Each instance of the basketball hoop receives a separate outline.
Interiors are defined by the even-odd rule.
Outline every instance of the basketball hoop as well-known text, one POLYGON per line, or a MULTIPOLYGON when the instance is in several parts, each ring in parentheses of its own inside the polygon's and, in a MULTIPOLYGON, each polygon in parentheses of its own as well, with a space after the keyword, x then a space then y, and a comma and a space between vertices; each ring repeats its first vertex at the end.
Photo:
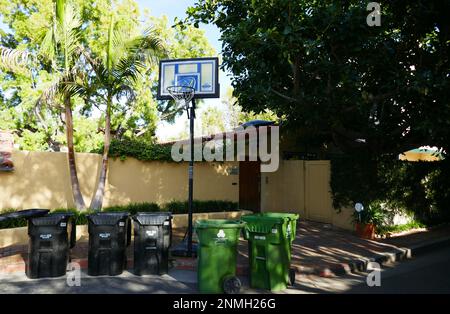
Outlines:
POLYGON ((220 98, 219 71, 219 59, 216 57, 207 57, 205 58, 174 59, 160 60, 159 67, 159 81, 157 95, 157 100, 168 100, 173 99, 177 105, 176 111, 186 110, 189 121, 189 137, 190 155, 188 173, 188 225, 187 230, 182 242, 175 247, 171 249, 172 256, 197 257, 197 245, 193 243, 192 239, 193 235, 193 214, 194 160, 194 135, 195 103, 197 99, 214 98, 220 98))
POLYGON ((171 86, 167 87, 167 90, 171 97, 174 99, 178 106, 182 106, 184 101, 184 106, 186 109, 189 107, 189 103, 192 99, 193 98, 195 93, 195 89, 193 87, 184 85, 173 85, 175 86, 171 86))

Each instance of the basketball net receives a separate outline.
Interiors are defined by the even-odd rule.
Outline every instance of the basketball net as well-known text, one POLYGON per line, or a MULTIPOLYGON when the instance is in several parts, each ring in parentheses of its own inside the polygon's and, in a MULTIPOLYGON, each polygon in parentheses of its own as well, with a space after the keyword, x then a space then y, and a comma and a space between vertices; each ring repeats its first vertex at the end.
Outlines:
POLYGON ((195 92, 194 86, 196 82, 192 79, 184 79, 186 80, 182 80, 178 81, 176 85, 171 86, 167 87, 167 90, 178 106, 182 106, 186 108, 186 111, 189 107, 189 102, 193 99, 195 92))

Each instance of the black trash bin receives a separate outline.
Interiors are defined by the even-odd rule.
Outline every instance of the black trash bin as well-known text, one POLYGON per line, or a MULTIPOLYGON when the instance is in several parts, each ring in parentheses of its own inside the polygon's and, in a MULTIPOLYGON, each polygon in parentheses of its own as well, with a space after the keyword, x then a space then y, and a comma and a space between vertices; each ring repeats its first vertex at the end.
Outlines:
POLYGON ((40 217, 45 215, 50 211, 47 209, 25 209, 27 210, 23 210, 0 214, 0 223, 5 222, 16 219, 27 219, 31 218, 40 217))
POLYGON ((55 213, 40 217, 28 219, 28 225, 29 245, 28 250, 29 258, 26 270, 26 275, 30 278, 58 277, 66 274, 67 265, 70 260, 70 249, 75 245, 76 237, 76 226, 71 213, 55 213))
POLYGON ((129 213, 121 212, 112 212, 110 213, 96 213, 88 216, 89 249, 88 256, 88 274, 92 276, 105 275, 113 276, 121 274, 126 267, 127 261, 126 252, 126 248, 129 243, 129 228, 131 228, 129 213))
POLYGON ((138 213, 133 216, 134 238, 134 273, 137 275, 156 274, 160 275, 168 272, 168 267, 169 247, 171 246, 172 236, 172 214, 165 212, 158 212, 156 213, 138 213))

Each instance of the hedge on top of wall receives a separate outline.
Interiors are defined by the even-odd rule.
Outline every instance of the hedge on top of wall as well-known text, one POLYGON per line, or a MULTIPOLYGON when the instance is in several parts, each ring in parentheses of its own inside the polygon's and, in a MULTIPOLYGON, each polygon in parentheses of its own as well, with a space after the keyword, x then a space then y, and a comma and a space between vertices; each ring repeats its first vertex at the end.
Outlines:
MULTIPOLYGON (((121 139, 112 139, 110 147, 109 156, 113 158, 119 158, 124 161, 128 157, 132 157, 139 160, 144 161, 172 161, 171 154, 171 146, 145 142, 141 140, 127 138, 121 139)), ((103 146, 97 150, 92 151, 93 153, 97 153, 101 154, 103 151, 103 146)))
MULTIPOLYGON (((108 207, 102 210, 104 212, 115 212, 120 211, 127 212, 133 215, 139 212, 172 212, 172 214, 184 214, 188 212, 188 201, 173 201, 160 206, 155 203, 134 203, 123 206, 116 206, 108 207)), ((194 200, 194 213, 216 212, 233 211, 238 210, 238 205, 236 202, 226 201, 202 201, 194 200)), ((69 211, 74 213, 74 217, 77 225, 83 225, 87 224, 87 215, 95 212, 89 210, 81 212, 74 209, 55 209, 50 212, 65 212, 69 211)), ((27 226, 27 219, 13 219, 6 221, 0 222, 0 229, 14 228, 27 226)), ((5 213, 15 211, 11 209, 0 212, 5 213)))

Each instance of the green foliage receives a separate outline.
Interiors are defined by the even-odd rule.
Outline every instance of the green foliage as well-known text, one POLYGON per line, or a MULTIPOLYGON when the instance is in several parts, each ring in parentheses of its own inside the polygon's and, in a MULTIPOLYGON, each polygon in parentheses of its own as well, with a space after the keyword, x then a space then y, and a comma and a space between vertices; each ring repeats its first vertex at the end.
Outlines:
MULTIPOLYGON (((102 146, 103 137, 102 133, 98 132, 99 126, 99 121, 92 118, 87 118, 83 116, 75 116, 74 119, 75 130, 74 131, 74 144, 77 152, 90 152, 97 149, 102 146)), ((56 140, 61 143, 66 144, 66 140, 64 136, 56 137, 56 140)))
POLYGON ((353 215, 354 221, 359 223, 366 224, 372 224, 376 226, 377 228, 383 224, 385 217, 386 213, 381 203, 379 202, 373 202, 367 206, 364 207, 364 210, 359 213, 355 211, 354 211, 353 215))
MULTIPOLYGON (((180 201, 173 201, 160 206, 154 203, 133 203, 121 206, 113 206, 105 208, 101 211, 106 212, 127 212, 133 215, 139 212, 171 212, 174 214, 186 214, 188 211, 188 203, 180 201)), ((238 204, 230 201, 202 201, 194 200, 194 213, 216 212, 227 211, 233 211, 238 210, 238 204)), ((90 214, 95 213, 95 211, 78 211, 75 209, 56 209, 51 211, 52 213, 63 212, 72 212, 77 225, 86 225, 88 222, 86 217, 90 214)), ((27 219, 13 219, 4 222, 0 222, 0 229, 14 228, 27 226, 27 219)), ((9 209, 1 212, 1 214, 17 211, 13 209, 9 209)))
MULTIPOLYGON (((82 24, 82 32, 77 32, 77 40, 88 52, 102 60, 106 58, 106 51, 110 21, 110 13, 115 13, 115 27, 131 34, 142 34, 142 30, 153 29, 156 37, 160 38, 172 57, 186 57, 211 56, 216 54, 206 37, 204 31, 191 27, 184 29, 172 26, 166 16, 158 17, 151 16, 149 12, 140 12, 138 4, 135 0, 67 0, 75 6, 82 24)), ((0 71, 0 129, 14 130, 15 140, 22 149, 43 151, 48 150, 57 150, 66 144, 63 119, 55 106, 36 106, 37 101, 44 91, 48 90, 58 79, 58 73, 52 69, 52 64, 39 57, 39 63, 33 66, 33 81, 30 75, 0 71)), ((148 65, 143 76, 137 76, 133 82, 127 81, 118 86, 122 96, 130 96, 133 91, 133 98, 115 102, 112 114, 112 134, 118 138, 126 137, 149 142, 153 140, 158 120, 172 119, 174 115, 172 102, 158 102, 155 98, 158 75, 158 65, 154 63, 148 65), (132 89, 124 89, 125 84, 132 89)), ((0 15, 8 30, 1 32, 0 46, 30 52, 33 57, 39 52, 44 51, 50 56, 52 49, 43 49, 42 42, 52 25, 53 0, 0 0, 0 15)), ((75 151, 80 152, 88 152, 101 146, 105 116, 104 102, 98 97, 91 96, 96 89, 92 88, 82 96, 73 97, 75 151)), ((86 81, 92 82, 96 77, 92 72, 87 60, 79 58, 78 66, 86 81)), ((119 54, 124 49, 115 49, 113 53, 119 54)), ((58 58, 57 63, 61 63, 63 58, 58 58)))
POLYGON ((427 225, 431 225, 450 220, 450 211, 448 205, 450 201, 450 162, 448 158, 438 162, 409 162, 397 160, 389 156, 375 158, 365 155, 344 156, 340 155, 331 158, 331 178, 330 182, 333 198, 333 206, 338 210, 343 207, 353 207, 356 202, 362 202, 366 208, 370 205, 384 203, 388 209, 412 214, 416 220, 427 225))
POLYGON ((450 209, 448 205, 450 202, 450 160, 447 158, 438 162, 397 162, 386 167, 380 166, 380 181, 386 185, 386 199, 390 199, 394 206, 406 209, 413 214, 417 220, 428 225, 433 225, 450 221, 450 209))
POLYGON ((399 225, 383 226, 385 225, 379 226, 377 227, 376 232, 376 233, 380 235, 384 235, 390 233, 397 233, 405 231, 408 231, 412 229, 424 228, 426 226, 422 223, 414 220, 406 224, 399 225))
POLYGON ((389 1, 381 4, 382 24, 378 27, 369 27, 366 22, 368 13, 366 1, 309 0, 299 1, 273 0, 245 1, 215 0, 200 0, 187 10, 188 19, 180 25, 197 25, 201 23, 213 23, 221 30, 223 66, 231 72, 234 94, 245 111, 262 112, 268 108, 278 116, 287 119, 283 126, 299 129, 306 141, 320 139, 321 144, 338 146, 341 150, 356 154, 363 150, 370 150, 375 154, 398 153, 423 145, 435 145, 439 147, 449 148, 450 126, 448 99, 449 84, 448 71, 450 67, 449 20, 445 17, 450 8, 450 2, 438 0, 404 1, 389 1))
MULTIPOLYGON (((168 145, 162 145, 151 142, 148 143, 137 139, 125 138, 121 140, 115 139, 112 140, 109 153, 109 157, 118 158, 124 160, 128 157, 132 157, 142 161, 153 161, 157 160, 162 161, 172 161, 171 154, 171 147, 168 145)), ((97 153, 101 153, 103 150, 103 148, 99 148, 101 149, 91 151, 97 153)))
POLYGON ((120 206, 114 206, 103 209, 104 212, 127 212, 131 214, 129 215, 133 215, 139 212, 157 212, 161 211, 161 209, 159 205, 155 203, 132 203, 132 204, 120 206))
MULTIPOLYGON (((88 211, 90 210, 84 211, 79 211, 73 208, 66 209, 62 208, 60 209, 56 209, 51 211, 51 213, 66 212, 70 212, 74 214, 74 217, 73 215, 76 224, 79 225, 85 225, 88 223, 87 218, 88 215, 92 213, 94 213, 94 211, 88 211)), ((25 225, 26 227, 26 222, 25 225)))
MULTIPOLYGON (((27 220, 25 219, 13 219, 1 222, 0 223, 0 229, 15 228, 20 227, 27 226, 27 220)), ((14 209, 6 209, 2 211, 1 210, 0 214, 5 214, 17 211, 14 209)))
POLYGON ((450 23, 446 16, 450 9, 450 2, 437 0, 381 2, 381 26, 369 27, 366 22, 368 14, 366 1, 308 0, 301 1, 267 0, 252 1, 200 0, 187 10, 187 18, 179 25, 197 25, 201 23, 213 23, 221 30, 223 66, 231 72, 234 95, 244 111, 258 113, 268 109, 283 119, 283 127, 298 134, 297 143, 319 150, 326 146, 327 153, 342 153, 341 157, 333 157, 331 182, 335 208, 361 201, 366 206, 378 201, 392 202, 394 207, 412 210, 424 220, 445 219, 450 215, 448 204, 450 187, 448 166, 438 164, 429 171, 416 165, 399 164, 396 160, 398 154, 425 145, 436 146, 450 152, 450 107, 448 103, 450 56, 450 23))
POLYGON ((349 155, 339 154, 331 157, 331 173, 330 184, 333 196, 333 206, 337 209, 348 206, 353 207, 355 203, 359 202, 364 204, 365 206, 374 200, 379 199, 380 195, 383 195, 384 187, 378 180, 376 166, 376 162, 370 154, 359 154, 349 155))

